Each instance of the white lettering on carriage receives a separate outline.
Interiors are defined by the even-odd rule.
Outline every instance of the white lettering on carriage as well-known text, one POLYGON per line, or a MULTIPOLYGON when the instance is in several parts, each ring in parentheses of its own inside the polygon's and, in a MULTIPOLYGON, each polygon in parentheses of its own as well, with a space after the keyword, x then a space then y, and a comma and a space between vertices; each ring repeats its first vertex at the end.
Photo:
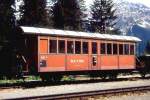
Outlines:
POLYGON ((44 55, 43 54, 40 58, 44 60, 48 58, 48 57, 44 55))
POLYGON ((82 59, 71 59, 70 62, 73 63, 84 63, 84 60, 82 59))

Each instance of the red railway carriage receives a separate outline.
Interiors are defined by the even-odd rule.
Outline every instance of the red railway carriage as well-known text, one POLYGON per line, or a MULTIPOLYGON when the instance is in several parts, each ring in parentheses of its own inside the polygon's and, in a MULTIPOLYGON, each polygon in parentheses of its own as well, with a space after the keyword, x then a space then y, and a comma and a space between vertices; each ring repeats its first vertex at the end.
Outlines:
POLYGON ((62 75, 67 74, 83 74, 88 73, 95 75, 97 74, 102 76, 102 77, 106 75, 105 72, 108 74, 114 72, 112 73, 117 73, 120 71, 127 71, 135 69, 135 59, 136 43, 140 41, 140 39, 135 37, 127 36, 112 35, 95 33, 80 32, 70 31, 51 29, 32 27, 28 27, 22 26, 20 27, 23 39, 22 40, 24 45, 22 45, 23 50, 22 51, 26 57, 27 61, 28 61, 27 65, 25 69, 30 72, 34 72, 39 74, 43 77, 49 76, 53 76, 53 77, 62 75))

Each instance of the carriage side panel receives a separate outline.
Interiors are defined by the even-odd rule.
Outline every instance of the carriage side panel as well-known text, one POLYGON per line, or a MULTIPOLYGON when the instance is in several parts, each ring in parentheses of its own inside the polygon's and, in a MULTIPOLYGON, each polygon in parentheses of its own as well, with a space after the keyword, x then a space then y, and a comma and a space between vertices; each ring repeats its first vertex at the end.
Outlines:
POLYGON ((67 71, 75 71, 88 70, 89 68, 89 59, 88 55, 68 55, 66 60, 67 66, 67 71))
POLYGON ((46 55, 42 54, 44 55, 40 55, 40 61, 44 60, 45 62, 45 66, 43 65, 40 66, 40 72, 51 72, 55 71, 53 72, 58 71, 65 71, 65 55, 46 55))
POLYGON ((128 55, 123 55, 119 56, 119 69, 135 69, 135 56, 133 55, 134 56, 128 55))
POLYGON ((100 63, 101 61, 101 70, 109 70, 118 69, 118 56, 108 55, 110 56, 104 55, 106 56, 102 55, 101 58, 100 63))

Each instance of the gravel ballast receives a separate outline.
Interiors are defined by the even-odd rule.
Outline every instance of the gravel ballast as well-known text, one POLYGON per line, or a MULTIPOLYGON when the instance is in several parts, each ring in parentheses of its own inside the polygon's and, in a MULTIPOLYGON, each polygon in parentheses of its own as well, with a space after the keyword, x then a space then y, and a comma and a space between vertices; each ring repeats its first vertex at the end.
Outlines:
POLYGON ((69 93, 80 92, 87 91, 104 90, 109 89, 122 88, 133 87, 142 86, 146 86, 144 85, 149 86, 150 84, 150 80, 138 80, 134 81, 128 81, 106 82, 93 83, 77 84, 65 85, 51 86, 47 86, 31 88, 25 89, 21 88, 15 89, 8 89, 0 90, 0 99, 7 99, 12 98, 27 97, 34 96, 49 95, 62 94, 69 93))

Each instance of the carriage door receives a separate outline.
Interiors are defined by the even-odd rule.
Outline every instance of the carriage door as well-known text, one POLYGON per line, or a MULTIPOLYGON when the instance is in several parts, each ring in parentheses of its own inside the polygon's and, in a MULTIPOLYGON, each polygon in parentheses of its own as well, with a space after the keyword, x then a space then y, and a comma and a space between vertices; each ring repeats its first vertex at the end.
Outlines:
POLYGON ((98 62, 97 61, 98 57, 97 59, 97 52, 98 54, 97 49, 97 44, 98 46, 97 42, 92 42, 91 46, 92 50, 91 54, 92 52, 91 63, 91 68, 92 70, 96 70, 97 68, 98 62))

